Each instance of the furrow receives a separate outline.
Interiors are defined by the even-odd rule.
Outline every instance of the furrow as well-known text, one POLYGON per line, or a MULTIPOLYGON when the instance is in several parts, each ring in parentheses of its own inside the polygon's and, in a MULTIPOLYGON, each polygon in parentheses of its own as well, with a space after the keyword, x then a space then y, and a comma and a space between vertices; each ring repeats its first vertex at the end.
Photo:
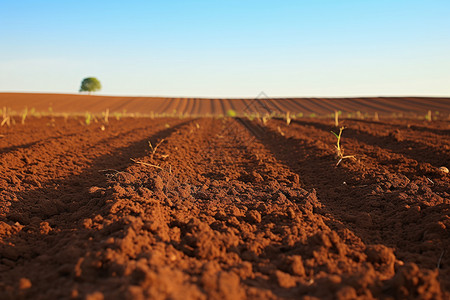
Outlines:
MULTIPOLYGON (((376 149, 348 138, 344 133, 343 139, 347 150, 347 154, 366 155, 360 162, 345 161, 335 168, 336 160, 333 156, 335 139, 331 134, 310 126, 283 126, 283 122, 274 122, 269 125, 267 135, 261 139, 277 158, 297 173, 307 188, 316 188, 320 201, 325 207, 330 216, 354 232, 367 244, 378 243, 394 248, 398 257, 405 262, 414 262, 423 268, 434 269, 444 249, 449 247, 450 241, 445 232, 445 228, 440 225, 448 222, 450 211, 448 188, 448 179, 443 175, 435 173, 434 183, 429 182, 422 174, 413 176, 412 172, 405 176, 399 162, 382 149, 376 149), (396 164, 380 166, 377 162, 384 159, 396 164), (375 158, 370 158, 370 153, 378 153, 375 158)), ((440 276, 445 285, 445 289, 449 290, 449 269, 446 267, 441 270, 440 276)))

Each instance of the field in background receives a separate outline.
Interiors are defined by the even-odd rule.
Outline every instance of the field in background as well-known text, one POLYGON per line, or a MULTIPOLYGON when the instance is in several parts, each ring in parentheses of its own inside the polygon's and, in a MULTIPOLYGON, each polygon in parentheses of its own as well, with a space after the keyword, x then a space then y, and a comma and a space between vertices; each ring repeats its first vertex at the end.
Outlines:
POLYGON ((219 99, 185 98, 131 97, 94 96, 88 95, 54 94, 0 93, 0 108, 5 107, 17 114, 21 114, 25 109, 39 113, 60 113, 83 114, 87 112, 97 114, 109 109, 110 113, 125 113, 137 115, 203 116, 212 115, 216 116, 225 115, 231 110, 239 116, 255 113, 263 114, 284 114, 289 111, 292 115, 310 116, 308 117, 324 116, 339 111, 346 117, 365 117, 372 116, 376 113, 381 117, 424 117, 430 110, 435 117, 448 118, 450 113, 450 98, 400 97, 378 98, 287 98, 272 99, 262 98, 256 99, 219 99))
POLYGON ((450 128, 448 99, 400 98, 389 104, 385 99, 361 100, 270 100, 156 99, 61 95, 0 94, 0 106, 6 107, 0 134, 0 299, 275 299, 308 297, 346 299, 362 298, 411 299, 442 299, 450 297, 450 175, 440 167, 450 167, 450 128), (338 133, 341 126, 345 126, 340 142, 345 155, 355 156, 337 163, 334 132, 338 133), (299 117, 300 109, 286 115, 286 107, 300 107, 307 118, 299 117), (220 117, 230 110, 247 117, 220 117), (173 108, 181 110, 173 117, 163 117, 173 108), (331 115, 334 111, 342 111, 337 121, 331 115), (195 117, 214 112, 215 118, 195 117), (418 117, 411 119, 400 118, 413 113, 418 117), (385 118, 374 121, 374 112, 385 118), (151 110, 156 118, 139 118, 135 116, 151 116, 151 110), (355 118, 345 118, 347 109, 355 118), (432 117, 422 121, 428 112, 432 111, 432 117), (270 105, 271 113, 260 111, 270 105), (20 115, 28 106, 26 118, 20 115))

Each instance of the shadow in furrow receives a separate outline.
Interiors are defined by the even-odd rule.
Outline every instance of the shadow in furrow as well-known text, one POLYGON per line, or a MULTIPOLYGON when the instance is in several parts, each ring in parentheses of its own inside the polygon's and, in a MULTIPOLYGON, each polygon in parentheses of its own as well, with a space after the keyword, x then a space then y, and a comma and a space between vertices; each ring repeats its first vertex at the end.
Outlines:
MULTIPOLYGON (((24 268, 36 270, 40 264, 39 260, 44 256, 58 256, 63 249, 77 249, 77 251, 87 251, 90 244, 99 242, 91 240, 95 234, 96 229, 87 229, 83 224, 84 219, 105 215, 109 212, 109 206, 112 205, 109 194, 92 193, 91 187, 102 190, 106 187, 106 177, 99 170, 108 169, 123 170, 134 163, 129 159, 143 157, 149 153, 148 140, 159 140, 166 137, 193 120, 189 120, 167 129, 158 132, 123 147, 114 149, 111 153, 99 157, 93 160, 89 167, 83 170, 81 174, 75 175, 47 184, 41 188, 34 190, 16 193, 17 201, 11 204, 9 212, 0 223, 5 224, 19 223, 22 228, 15 234, 3 239, 0 245, 0 282, 6 282, 10 283, 18 280, 24 268)), ((65 256, 66 269, 58 270, 58 260, 55 261, 54 272, 47 274, 42 278, 33 278, 34 281, 45 280, 46 276, 56 280, 60 275, 69 276, 74 268, 81 254, 74 250, 77 254, 65 256), (72 266, 68 272, 67 264, 72 266)))
POLYGON ((299 175, 301 181, 307 190, 316 189, 318 197, 325 208, 318 213, 332 216, 327 223, 333 229, 348 229, 356 234, 366 245, 373 244, 382 244, 395 249, 400 259, 412 261, 425 268, 434 268, 442 252, 450 243, 449 237, 432 235, 425 227, 431 227, 436 221, 436 217, 444 217, 450 213, 450 204, 444 203, 429 207, 425 207, 420 214, 413 208, 408 208, 413 205, 408 197, 401 197, 401 191, 394 191, 390 193, 371 193, 376 178, 368 177, 359 181, 353 180, 361 175, 338 167, 334 167, 334 160, 328 155, 323 155, 323 150, 309 144, 302 140, 293 138, 287 138, 273 131, 266 129, 249 121, 244 121, 251 132, 260 132, 265 129, 264 134, 254 135, 276 158, 293 172, 299 175), (433 249, 428 249, 427 255, 423 255, 423 250, 420 245, 428 238, 433 244, 433 249))

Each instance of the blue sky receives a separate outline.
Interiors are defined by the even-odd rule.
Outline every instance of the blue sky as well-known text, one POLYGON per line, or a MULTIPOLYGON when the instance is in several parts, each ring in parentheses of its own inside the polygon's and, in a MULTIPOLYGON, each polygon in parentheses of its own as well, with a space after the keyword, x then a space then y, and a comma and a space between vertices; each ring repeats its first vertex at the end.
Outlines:
POLYGON ((352 96, 409 95, 450 96, 450 0, 401 1, 362 0, 256 1, 251 0, 203 1, 0 1, 0 92, 49 92, 76 93, 83 77, 95 76, 102 82, 103 88, 100 94, 115 95, 179 96, 198 97, 254 97, 262 90, 271 97, 304 96, 352 96))

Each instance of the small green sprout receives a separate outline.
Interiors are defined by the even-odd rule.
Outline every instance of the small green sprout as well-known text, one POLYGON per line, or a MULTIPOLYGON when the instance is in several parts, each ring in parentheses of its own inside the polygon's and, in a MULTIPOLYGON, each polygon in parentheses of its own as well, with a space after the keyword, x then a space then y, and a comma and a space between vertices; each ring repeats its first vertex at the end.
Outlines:
POLYGON ((25 120, 28 114, 28 109, 26 106, 25 109, 22 115, 21 124, 23 125, 25 124, 25 120))
POLYGON ((92 115, 90 113, 86 113, 85 118, 85 123, 86 125, 90 125, 92 120, 92 115))
POLYGON ((233 109, 229 109, 227 112, 227 116, 230 117, 236 117, 237 115, 237 114, 233 109))

